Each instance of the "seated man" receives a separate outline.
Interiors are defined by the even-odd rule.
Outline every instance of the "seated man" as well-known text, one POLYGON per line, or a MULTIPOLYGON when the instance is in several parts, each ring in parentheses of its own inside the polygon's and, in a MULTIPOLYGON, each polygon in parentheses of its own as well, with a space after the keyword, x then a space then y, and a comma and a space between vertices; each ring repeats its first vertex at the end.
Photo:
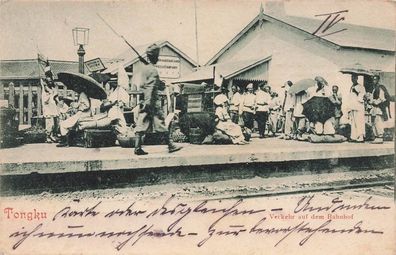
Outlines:
POLYGON ((111 104, 111 107, 108 112, 108 116, 110 119, 112 123, 114 123, 115 130, 120 134, 125 134, 127 130, 127 124, 125 120, 124 113, 124 107, 128 106, 129 104, 129 95, 123 87, 118 84, 116 88, 111 92, 108 98, 111 104))
POLYGON ((75 114, 64 120, 60 122, 60 132, 61 136, 60 143, 56 146, 59 147, 64 147, 69 145, 68 136, 69 131, 76 126, 81 119, 91 116, 90 101, 87 95, 83 92, 80 92, 76 107, 77 111, 75 114))
POLYGON ((215 102, 217 106, 216 109, 215 116, 216 114, 216 129, 219 130, 225 134, 231 139, 234 144, 245 144, 248 142, 245 142, 241 127, 233 122, 232 122, 227 110, 227 102, 228 101, 224 100, 221 102, 215 102))

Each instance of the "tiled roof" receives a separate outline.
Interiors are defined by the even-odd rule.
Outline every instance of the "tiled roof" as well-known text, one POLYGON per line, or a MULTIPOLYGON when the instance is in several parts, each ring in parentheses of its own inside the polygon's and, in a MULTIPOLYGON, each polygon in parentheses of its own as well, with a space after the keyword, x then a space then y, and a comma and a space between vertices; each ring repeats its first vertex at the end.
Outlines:
MULTIPOLYGON (((27 59, 25 60, 0 60, 0 78, 5 79, 9 78, 10 79, 17 78, 21 79, 22 78, 28 79, 29 78, 39 78, 39 73, 42 78, 44 74, 43 66, 38 64, 38 59, 27 59)), ((66 71, 69 72, 78 72, 78 61, 69 61, 49 60, 50 66, 51 64, 51 69, 57 79, 57 73, 66 71)))
MULTIPOLYGON (((395 31, 387 29, 369 27, 341 22, 336 25, 337 28, 333 27, 332 29, 336 31, 340 29, 348 29, 340 33, 336 33, 323 37, 326 39, 338 45, 345 47, 351 47, 395 51, 395 31)), ((283 16, 278 18, 282 21, 308 32, 313 33, 321 24, 324 20, 293 16, 283 16)))
MULTIPOLYGON (((374 50, 395 51, 395 31, 387 29, 377 28, 357 25, 341 22, 337 24, 337 28, 333 27, 327 33, 334 32, 340 29, 346 28, 347 30, 339 33, 335 33, 327 36, 321 37, 321 41, 326 41, 340 47, 348 47, 369 49, 374 50)), ((219 57, 231 47, 243 36, 258 24, 262 20, 267 20, 271 22, 277 22, 291 27, 308 35, 311 34, 319 27, 323 20, 301 17, 283 15, 281 16, 270 16, 260 12, 256 17, 227 44, 206 63, 209 65, 216 62, 219 57)), ((319 38, 319 36, 312 35, 313 38, 319 38)))

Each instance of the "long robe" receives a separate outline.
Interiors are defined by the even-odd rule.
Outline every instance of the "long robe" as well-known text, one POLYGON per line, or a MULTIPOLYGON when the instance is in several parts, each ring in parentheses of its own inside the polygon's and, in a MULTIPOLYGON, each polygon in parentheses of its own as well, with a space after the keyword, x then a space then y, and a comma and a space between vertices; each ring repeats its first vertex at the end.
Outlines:
POLYGON ((351 140, 360 141, 364 141, 365 131, 365 115, 364 100, 364 96, 366 92, 364 87, 360 84, 355 84, 357 85, 352 85, 348 95, 348 107, 347 105, 348 116, 351 126, 351 140))

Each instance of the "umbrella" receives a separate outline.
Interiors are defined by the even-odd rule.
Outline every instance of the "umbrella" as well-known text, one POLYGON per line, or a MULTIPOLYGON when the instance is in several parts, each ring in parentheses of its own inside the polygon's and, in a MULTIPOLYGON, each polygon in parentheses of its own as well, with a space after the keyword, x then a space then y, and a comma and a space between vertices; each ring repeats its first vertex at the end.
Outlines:
POLYGON ((311 98, 308 101, 303 104, 303 112, 302 112, 310 122, 319 122, 323 123, 330 118, 334 116, 335 107, 328 97, 321 97, 315 96, 311 98))
POLYGON ((347 67, 341 69, 340 72, 344 74, 353 74, 367 76, 372 76, 373 74, 369 69, 365 67, 361 64, 359 63, 355 63, 353 66, 347 67))
POLYGON ((58 74, 58 79, 69 89, 73 90, 78 93, 84 92, 86 93, 88 97, 98 99, 106 99, 107 95, 105 91, 98 82, 97 82, 92 78, 86 75, 77 73, 65 72, 61 72, 59 73, 58 74))
POLYGON ((315 86, 316 82, 315 80, 311 79, 305 79, 301 80, 292 85, 289 90, 289 93, 294 94, 296 94, 309 88, 315 86))

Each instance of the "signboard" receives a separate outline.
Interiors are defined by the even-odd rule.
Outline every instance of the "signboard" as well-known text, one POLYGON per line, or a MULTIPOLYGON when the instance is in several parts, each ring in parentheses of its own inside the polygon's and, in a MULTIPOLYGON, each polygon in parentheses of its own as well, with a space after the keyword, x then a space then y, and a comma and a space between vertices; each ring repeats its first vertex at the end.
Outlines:
POLYGON ((180 78, 181 74, 180 73, 180 59, 179 57, 171 56, 159 56, 158 62, 157 62, 156 66, 159 73, 160 78, 169 78, 173 79, 180 78))
POLYGON ((188 112, 201 112, 202 110, 202 95, 200 94, 194 94, 192 95, 188 95, 187 113, 188 112))
POLYGON ((90 60, 84 63, 90 72, 100 71, 105 69, 105 67, 100 58, 97 58, 90 60))

